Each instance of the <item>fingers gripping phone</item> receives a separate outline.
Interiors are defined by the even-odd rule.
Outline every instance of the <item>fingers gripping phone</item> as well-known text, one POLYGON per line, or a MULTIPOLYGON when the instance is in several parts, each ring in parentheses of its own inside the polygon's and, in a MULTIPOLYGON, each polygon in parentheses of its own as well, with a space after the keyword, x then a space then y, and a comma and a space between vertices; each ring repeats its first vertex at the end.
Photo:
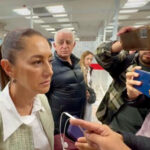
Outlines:
POLYGON ((136 29, 132 31, 129 31, 120 35, 120 40, 122 44, 123 49, 126 50, 150 50, 150 28, 149 26, 145 27, 147 26, 143 27, 141 27, 136 29))
POLYGON ((149 72, 142 70, 135 70, 135 72, 139 73, 139 76, 134 78, 134 79, 142 82, 142 85, 139 86, 135 85, 134 87, 145 95, 149 97, 150 97, 150 72, 149 72))

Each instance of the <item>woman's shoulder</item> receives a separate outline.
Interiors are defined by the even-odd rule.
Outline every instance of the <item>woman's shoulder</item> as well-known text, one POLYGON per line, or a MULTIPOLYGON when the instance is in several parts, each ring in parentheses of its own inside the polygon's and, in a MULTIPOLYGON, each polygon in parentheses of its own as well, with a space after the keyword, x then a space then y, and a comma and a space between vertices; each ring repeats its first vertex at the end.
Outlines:
POLYGON ((46 108, 46 110, 50 110, 50 106, 48 102, 48 100, 45 94, 39 94, 38 93, 37 98, 40 99, 41 103, 44 108, 46 108))

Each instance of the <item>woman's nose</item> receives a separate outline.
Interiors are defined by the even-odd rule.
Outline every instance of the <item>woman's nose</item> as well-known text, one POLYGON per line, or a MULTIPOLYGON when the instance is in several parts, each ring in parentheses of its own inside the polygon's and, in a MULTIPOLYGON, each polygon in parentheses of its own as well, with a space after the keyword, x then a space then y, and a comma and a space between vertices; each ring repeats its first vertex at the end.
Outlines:
POLYGON ((46 66, 44 70, 44 75, 47 76, 52 76, 53 74, 52 64, 49 63, 49 61, 46 65, 46 66))

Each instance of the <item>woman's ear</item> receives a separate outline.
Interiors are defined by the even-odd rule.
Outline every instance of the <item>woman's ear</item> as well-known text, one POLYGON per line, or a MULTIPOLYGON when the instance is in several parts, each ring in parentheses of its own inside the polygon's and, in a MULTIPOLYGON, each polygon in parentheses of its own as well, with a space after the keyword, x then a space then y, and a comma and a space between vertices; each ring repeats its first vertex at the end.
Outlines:
POLYGON ((2 59, 1 61, 1 65, 6 74, 11 78, 13 78, 14 74, 14 73, 13 69, 14 71, 13 66, 7 59, 2 59))

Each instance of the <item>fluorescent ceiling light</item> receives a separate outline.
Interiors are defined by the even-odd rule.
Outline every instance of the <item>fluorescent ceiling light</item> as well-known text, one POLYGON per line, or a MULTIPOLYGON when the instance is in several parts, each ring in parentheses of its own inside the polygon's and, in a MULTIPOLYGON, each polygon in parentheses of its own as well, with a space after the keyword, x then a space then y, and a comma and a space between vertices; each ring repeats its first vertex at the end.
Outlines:
POLYGON ((79 41, 81 39, 79 38, 75 38, 76 41, 79 41))
POLYGON ((30 15, 31 13, 29 9, 27 8, 21 8, 17 9, 13 9, 14 12, 20 15, 30 15))
POLYGON ((46 28, 50 28, 50 25, 41 25, 41 27, 46 28))
MULTIPOLYGON (((38 19, 40 17, 38 16, 32 16, 32 19, 38 19)), ((28 17, 24 17, 27 19, 31 19, 31 16, 26 16, 28 17)))
POLYGON ((50 33, 55 34, 57 32, 52 32, 50 33))
POLYGON ((54 14, 53 17, 67 17, 69 15, 67 14, 54 14))
POLYGON ((63 5, 58 5, 54 6, 49 6, 45 8, 51 13, 65 13, 65 10, 63 5))
POLYGON ((32 20, 36 23, 44 23, 44 21, 40 19, 36 20, 32 20))
POLYGON ((124 4, 123 8, 135 8, 144 6, 147 2, 148 3, 149 0, 128 0, 126 4, 125 2, 125 6, 124 4))
POLYGON ((142 21, 144 22, 137 22, 134 24, 139 25, 144 25, 149 23, 146 21, 142 21))
POLYGON ((132 26, 137 28, 143 26, 141 25, 134 25, 132 26))
POLYGON ((106 30, 106 32, 112 32, 112 30, 106 30))
POLYGON ((62 19, 57 19, 58 22, 69 22, 69 19, 67 18, 60 18, 62 19))
POLYGON ((65 28, 69 30, 74 30, 74 27, 68 27, 70 28, 65 28))
POLYGON ((138 11, 138 9, 129 9, 125 10, 120 10, 119 13, 134 13, 138 11))
POLYGON ((115 27, 111 26, 107 26, 106 29, 113 29, 115 27))
POLYGON ((62 27, 71 27, 73 25, 71 24, 61 24, 62 27))
POLYGON ((131 16, 129 15, 119 15, 118 19, 121 20, 127 19, 131 16))
POLYGON ((51 31, 55 31, 55 28, 47 28, 44 30, 51 31))

